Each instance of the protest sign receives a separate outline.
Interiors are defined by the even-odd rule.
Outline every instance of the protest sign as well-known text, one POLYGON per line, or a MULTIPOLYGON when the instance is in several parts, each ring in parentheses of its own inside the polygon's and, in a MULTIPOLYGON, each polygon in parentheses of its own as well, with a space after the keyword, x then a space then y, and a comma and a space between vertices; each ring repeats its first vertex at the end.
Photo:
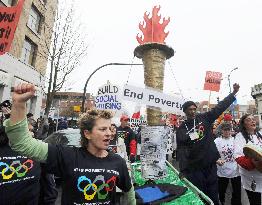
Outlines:
POLYGON ((142 125, 146 125, 147 124, 146 120, 142 120, 134 118, 131 118, 128 120, 130 128, 135 132, 137 132, 138 128, 142 125))
POLYGON ((159 179, 165 177, 167 173, 166 165, 165 160, 166 162, 166 155, 167 145, 168 135, 170 131, 169 127, 163 126, 145 126, 147 127, 142 127, 141 132, 141 151, 140 155, 141 163, 141 170, 143 178, 148 179, 159 179))
POLYGON ((18 23, 23 6, 24 0, 19 0, 21 1, 18 1, 17 5, 12 7, 0 7, 0 55, 2 55, 9 51, 13 40, 15 31, 18 23))
POLYGON ((174 96, 170 96, 161 92, 155 90, 139 88, 134 86, 126 85, 125 84, 122 94, 122 99, 135 102, 139 104, 144 104, 149 106, 161 108, 164 111, 170 111, 173 113, 179 114, 183 115, 182 108, 184 101, 182 98, 179 98, 174 96))
POLYGON ((219 92, 220 88, 220 85, 222 77, 222 73, 218 72, 208 71, 206 71, 206 74, 204 86, 204 90, 207 90, 219 92))
POLYGON ((99 88, 98 91, 97 95, 95 98, 95 105, 97 109, 114 110, 120 110, 121 108, 121 103, 119 97, 119 88, 115 85, 113 85, 109 83, 107 83, 99 88))

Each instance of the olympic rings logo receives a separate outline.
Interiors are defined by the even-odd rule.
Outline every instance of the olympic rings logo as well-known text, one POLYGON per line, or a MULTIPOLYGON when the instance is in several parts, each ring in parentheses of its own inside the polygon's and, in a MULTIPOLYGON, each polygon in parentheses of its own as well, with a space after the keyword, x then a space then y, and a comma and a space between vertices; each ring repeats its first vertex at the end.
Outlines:
POLYGON ((204 129, 205 131, 204 126, 201 125, 200 127, 199 125, 198 132, 197 132, 199 136, 199 139, 202 139, 204 135, 204 129))
POLYGON ((97 192, 98 195, 98 199, 106 199, 108 192, 113 190, 115 186, 116 182, 116 176, 111 177, 110 179, 105 182, 104 176, 100 175, 98 175, 93 182, 88 178, 86 176, 82 176, 78 178, 78 182, 77 187, 79 191, 83 192, 86 200, 93 200, 97 192), (85 182, 89 183, 86 185, 85 185, 86 183, 85 182), (101 185, 96 185, 99 184, 101 185))
POLYGON ((13 176, 16 172, 16 176, 19 178, 23 177, 33 166, 33 161, 29 159, 28 159, 22 164, 18 159, 17 161, 13 161, 11 165, 10 166, 6 163, 2 162, 0 162, 0 169, 2 166, 4 167, 0 172, 4 180, 7 180, 13 177, 13 176))

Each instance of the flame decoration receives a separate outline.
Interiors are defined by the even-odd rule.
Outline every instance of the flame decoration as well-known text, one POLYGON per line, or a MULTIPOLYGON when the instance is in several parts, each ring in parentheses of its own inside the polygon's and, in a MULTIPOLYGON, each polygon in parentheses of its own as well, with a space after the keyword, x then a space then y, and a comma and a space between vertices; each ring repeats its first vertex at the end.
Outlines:
POLYGON ((169 32, 165 33, 165 28, 168 24, 170 22, 170 18, 169 16, 167 20, 164 16, 162 25, 160 22, 161 18, 161 15, 158 15, 158 13, 161 7, 160 8, 160 4, 158 7, 156 6, 153 7, 152 12, 152 16, 153 17, 149 18, 150 13, 147 14, 147 12, 144 13, 144 20, 143 22, 139 24, 139 29, 142 31, 143 35, 144 36, 137 34, 136 38, 139 44, 152 43, 160 43, 165 44, 165 38, 168 36, 169 32), (144 38, 141 37, 145 36, 144 37, 144 38))

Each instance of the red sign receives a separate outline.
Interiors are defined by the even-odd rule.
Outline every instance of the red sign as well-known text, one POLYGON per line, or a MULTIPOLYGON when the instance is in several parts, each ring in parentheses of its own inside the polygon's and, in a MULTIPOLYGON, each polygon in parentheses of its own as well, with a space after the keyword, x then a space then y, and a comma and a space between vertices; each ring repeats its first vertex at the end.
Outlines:
POLYGON ((11 44, 14 37, 14 35, 19 19, 23 6, 24 0, 20 0, 17 4, 16 6, 10 7, 0 7, 0 55, 2 55, 10 50, 11 44))
POLYGON ((207 71, 206 74, 204 88, 204 90, 207 90, 219 92, 220 88, 220 85, 222 77, 222 73, 219 72, 207 71))
POLYGON ((166 19, 167 18, 163 18, 162 23, 160 23, 161 19, 161 15, 158 15, 159 9, 160 11, 160 6, 154 6, 154 8, 152 10, 152 16, 153 17, 149 18, 150 13, 147 14, 147 12, 144 13, 144 20, 142 24, 140 22, 139 27, 139 29, 142 31, 144 39, 142 36, 137 35, 136 38, 139 44, 149 43, 153 43, 153 42, 157 43, 161 43, 165 44, 165 39, 169 33, 170 32, 165 33, 165 28, 168 24, 170 22, 170 18, 166 19))

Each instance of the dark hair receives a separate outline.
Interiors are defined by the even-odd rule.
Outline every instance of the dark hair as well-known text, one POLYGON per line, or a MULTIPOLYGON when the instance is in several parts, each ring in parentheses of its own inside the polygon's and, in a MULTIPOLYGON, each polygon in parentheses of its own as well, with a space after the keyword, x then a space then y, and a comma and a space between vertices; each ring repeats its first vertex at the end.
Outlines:
POLYGON ((95 126, 96 120, 101 118, 104 119, 110 119, 113 117, 111 112, 110 112, 106 110, 91 110, 86 113, 83 114, 80 118, 78 122, 79 128, 80 128, 81 140, 80 142, 82 147, 86 147, 88 144, 88 140, 85 136, 84 134, 84 130, 87 130, 91 132, 94 126, 95 126))
POLYGON ((5 107, 11 109, 12 105, 10 101, 8 100, 6 100, 1 103, 0 104, 0 109, 1 111, 2 107, 5 107))
POLYGON ((232 125, 231 124, 227 122, 222 122, 224 123, 221 123, 220 129, 223 130, 231 130, 232 129, 232 125))
MULTIPOLYGON (((239 124, 239 129, 246 141, 247 144, 249 140, 250 142, 251 140, 250 136, 246 130, 245 126, 244 125, 244 121, 248 116, 252 116, 252 114, 247 114, 243 115, 240 119, 239 124)), ((258 138, 262 139, 262 137, 260 133, 256 130, 255 129, 255 133, 258 137, 258 138)))
POLYGON ((195 102, 191 101, 186 101, 182 106, 183 112, 185 112, 187 108, 193 105, 197 108, 197 104, 196 106, 195 102))

